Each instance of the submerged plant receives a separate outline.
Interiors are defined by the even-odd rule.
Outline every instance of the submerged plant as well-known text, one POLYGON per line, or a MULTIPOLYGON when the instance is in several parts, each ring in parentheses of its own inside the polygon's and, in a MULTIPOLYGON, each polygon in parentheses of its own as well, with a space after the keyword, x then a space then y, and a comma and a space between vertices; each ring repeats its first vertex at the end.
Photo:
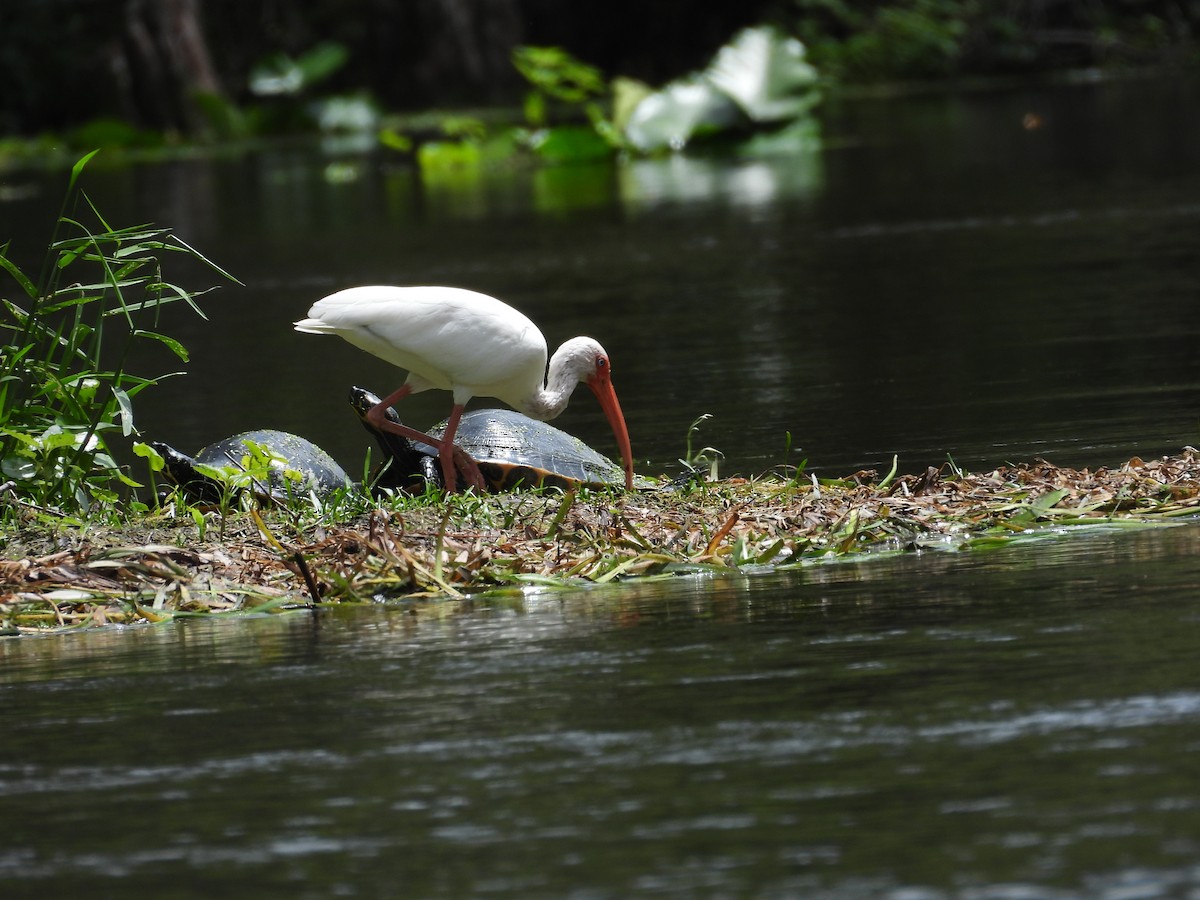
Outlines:
POLYGON ((712 418, 712 414, 705 413, 692 422, 687 433, 685 445, 685 457, 679 460, 684 467, 695 473, 699 473, 701 469, 707 468, 707 480, 712 481, 718 480, 718 470, 719 462, 725 457, 722 452, 710 446, 706 446, 693 452, 693 438, 697 435, 702 424, 712 418))
POLYGON ((0 265, 20 289, 17 299, 0 298, 0 470, 6 480, 3 487, 24 503, 60 515, 81 516, 100 504, 115 503, 119 485, 138 486, 120 468, 109 451, 108 440, 115 432, 127 437, 134 433, 133 398, 167 375, 143 376, 125 368, 134 341, 156 340, 185 362, 187 350, 176 340, 156 330, 163 305, 180 300, 204 317, 196 301, 202 291, 190 291, 163 279, 162 256, 179 252, 234 280, 170 230, 147 225, 125 228, 111 227, 76 182, 94 152, 80 159, 72 169, 64 204, 50 242, 38 284, 9 259, 7 243, 0 247, 0 265))

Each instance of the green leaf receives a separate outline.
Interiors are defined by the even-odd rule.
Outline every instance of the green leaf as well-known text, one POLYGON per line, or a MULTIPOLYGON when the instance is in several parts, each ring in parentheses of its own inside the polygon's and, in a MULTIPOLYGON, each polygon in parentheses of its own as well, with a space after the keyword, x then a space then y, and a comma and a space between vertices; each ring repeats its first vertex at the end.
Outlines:
POLYGON ((413 148, 413 142, 411 138, 396 130, 391 128, 384 127, 379 130, 378 137, 380 144, 394 151, 405 153, 411 152, 413 148))
POLYGON ((51 426, 41 437, 39 442, 45 451, 49 451, 76 446, 78 442, 78 434, 62 430, 60 426, 51 426))
POLYGON ((57 268, 61 270, 75 262, 82 252, 82 249, 74 249, 72 250, 65 250, 60 253, 56 262, 57 268))
POLYGON ((100 148, 96 148, 79 159, 72 168, 68 184, 68 194, 73 190, 77 181, 85 166, 96 154, 100 152, 100 148))
POLYGON ((123 436, 128 437, 134 431, 134 423, 132 403, 128 395, 124 390, 114 384, 111 389, 119 408, 119 415, 121 423, 121 428, 123 436))
POLYGON ((9 243, 5 243, 0 249, 0 266, 14 278, 26 294, 31 299, 36 299, 38 293, 36 287, 6 255, 9 247, 9 243))
MULTIPOLYGON (((161 287, 165 293, 175 294, 175 298, 183 301, 202 319, 207 321, 207 316, 195 301, 195 298, 206 292, 189 292, 171 283, 163 283, 161 287)), ((167 296, 160 296, 157 301, 161 304, 175 301, 167 296)), ((231 279, 240 284, 237 279, 231 279)))
POLYGON ((1048 511, 1054 507, 1065 497, 1070 493, 1065 489, 1058 489, 1047 493, 1041 496, 1031 504, 1035 510, 1042 511, 1048 511))
POLYGON ((20 430, 9 428, 2 428, 0 432, 6 436, 30 448, 34 447, 39 443, 37 438, 20 430))
POLYGON ((217 467, 198 462, 194 464, 194 471, 198 474, 219 482, 229 482, 232 476, 237 474, 237 470, 232 467, 217 467))
POLYGON ((163 334, 138 329, 134 332, 134 336, 146 338, 158 341, 162 343, 176 355, 182 361, 189 362, 189 353, 186 348, 182 343, 175 339, 163 334))
POLYGON ((81 195, 106 232, 113 233, 113 229, 104 218, 90 198, 86 193, 81 191, 81 195))
POLYGON ((33 461, 25 457, 9 456, 0 461, 0 468, 6 477, 18 480, 27 481, 37 477, 37 468, 33 461))
POLYGON ((163 457, 151 446, 143 442, 136 442, 132 445, 132 449, 135 455, 146 459, 150 469, 155 472, 162 471, 165 465, 163 457))
POLYGON ((612 155, 614 149, 594 129, 577 126, 562 126, 543 130, 534 142, 534 149, 541 158, 551 163, 565 163, 604 159, 612 155))
POLYGON ((295 62, 302 76, 305 87, 327 78, 343 66, 349 57, 349 52, 344 45, 331 41, 320 44, 301 55, 295 62))
POLYGON ((512 59, 514 66, 532 85, 550 96, 571 103, 578 103, 604 92, 605 83, 599 69, 576 59, 560 48, 550 47, 522 46, 514 49, 512 59))
POLYGON ((545 95, 535 90, 527 93, 524 102, 524 115, 526 120, 531 126, 540 127, 546 123, 546 108, 545 95))
POLYGON ((121 483, 129 487, 136 488, 142 488, 144 485, 134 480, 122 471, 119 469, 113 469, 116 476, 121 483))
POLYGON ((477 144, 445 141, 431 141, 420 145, 417 154, 417 159, 422 172, 427 175, 443 175, 464 170, 476 170, 481 162, 481 150, 477 144))
POLYGON ((230 273, 209 259, 182 239, 176 235, 171 235, 171 240, 177 244, 189 255, 203 263, 223 277, 239 285, 243 283, 230 273))

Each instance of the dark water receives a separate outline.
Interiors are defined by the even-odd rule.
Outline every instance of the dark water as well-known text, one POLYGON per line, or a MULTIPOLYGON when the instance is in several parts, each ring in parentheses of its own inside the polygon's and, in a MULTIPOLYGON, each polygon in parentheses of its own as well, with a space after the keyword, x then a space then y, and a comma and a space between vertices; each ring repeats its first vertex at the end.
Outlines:
POLYGON ((1195 665, 1200 619, 1194 596, 1200 528, 1069 537, 985 554, 927 554, 771 576, 695 579, 518 597, 465 609, 357 609, 229 622, 185 621, 162 628, 0 642, 0 707, 6 711, 0 758, 0 874, 7 896, 420 896, 1050 898, 1194 897, 1200 889, 1200 672, 1195 665))
MULTIPOLYGON (((0 642, 0 895, 7 896, 700 896, 958 898, 1200 897, 1198 526, 1066 536, 990 553, 925 554, 767 575, 630 584, 448 604, 299 614, 0 642)), ((643 472, 670 468, 696 415, 714 413, 700 440, 726 451, 728 471, 757 472, 799 457, 830 475, 899 460, 901 472, 953 458, 969 468, 1044 455, 1062 464, 1107 465, 1197 442, 1200 317, 1200 84, 1179 79, 830 103, 823 112, 826 149, 507 172, 424 183, 401 163, 289 151, 88 172, 87 187, 113 222, 166 222, 245 281, 212 297, 209 323, 168 319, 194 353, 187 375, 143 395, 139 422, 150 435, 190 446, 248 427, 282 427, 315 437, 353 469, 365 446, 343 397, 351 382, 386 391, 397 374, 345 344, 290 331, 312 300, 342 286, 369 282, 462 284, 502 296, 531 313, 553 342, 588 331, 606 343, 643 472)), ((57 178, 13 174, 0 181, 0 232, 30 257, 57 202, 57 178)), ((612 440, 594 403, 582 396, 558 423, 608 450, 612 440)), ((412 401, 411 420, 439 418, 445 397, 412 401)))
MULTIPOLYGON (((248 427, 277 427, 311 436, 356 471, 367 443, 344 400, 352 382, 385 392, 398 383, 396 370, 335 339, 296 334, 290 328, 312 301, 335 289, 362 283, 451 283, 507 298, 539 322, 552 345, 576 333, 592 333, 608 347, 641 470, 660 473, 683 454, 687 426, 703 412, 715 415, 700 437, 728 455, 727 472, 753 473, 802 458, 831 475, 899 460, 902 472, 954 459, 971 467, 1045 455, 1062 464, 1101 464, 1172 450, 1197 441, 1200 252, 1200 80, 1177 79, 830 103, 823 112, 826 150, 635 161, 627 164, 508 170, 429 181, 388 158, 317 157, 304 149, 109 170, 96 163, 85 184, 113 222, 166 222, 244 281, 208 299, 209 322, 167 320, 193 352, 187 375, 142 395, 138 413, 146 433, 190 448, 248 427)), ((0 232, 32 252, 58 202, 59 180, 14 176, 0 209, 0 232)), ((558 423, 612 453, 613 441, 594 401, 581 395, 558 423)), ((448 397, 430 395, 410 401, 405 416, 426 425, 445 415, 448 397)), ((145 363, 146 372, 180 368, 164 354, 145 363)), ((199 287, 212 278, 184 270, 177 277, 199 287)))

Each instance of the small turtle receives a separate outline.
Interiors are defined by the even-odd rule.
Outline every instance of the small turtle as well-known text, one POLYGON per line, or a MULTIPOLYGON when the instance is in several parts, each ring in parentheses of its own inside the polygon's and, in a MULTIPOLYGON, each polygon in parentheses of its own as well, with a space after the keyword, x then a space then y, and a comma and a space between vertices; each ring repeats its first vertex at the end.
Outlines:
POLYGON ((290 433, 269 429, 259 429, 238 434, 206 446, 192 457, 158 441, 150 445, 164 459, 164 473, 169 481, 179 487, 189 502, 197 504, 218 504, 230 494, 228 485, 197 470, 196 465, 247 471, 256 468, 251 443, 260 447, 271 456, 269 477, 266 486, 256 481, 253 488, 256 496, 281 500, 314 492, 322 498, 352 483, 348 475, 329 454, 308 440, 290 433), (301 477, 298 481, 288 476, 287 472, 298 472, 301 477))
MULTIPOLYGON (((553 426, 508 409, 484 409, 464 413, 454 441, 476 460, 490 490, 503 491, 521 487, 549 486, 569 489, 584 484, 591 486, 625 486, 625 472, 621 467, 580 440, 553 426)), ((352 387, 349 401, 366 428, 376 439, 384 453, 386 468, 377 473, 376 488, 414 488, 426 481, 442 485, 442 472, 436 460, 437 448, 420 443, 415 444, 390 432, 382 432, 370 425, 365 418, 367 411, 380 402, 378 396, 360 387, 352 387)), ((439 437, 446 427, 444 422, 429 430, 430 436, 439 437)), ((386 416, 393 421, 400 422, 395 410, 389 409, 386 416)))

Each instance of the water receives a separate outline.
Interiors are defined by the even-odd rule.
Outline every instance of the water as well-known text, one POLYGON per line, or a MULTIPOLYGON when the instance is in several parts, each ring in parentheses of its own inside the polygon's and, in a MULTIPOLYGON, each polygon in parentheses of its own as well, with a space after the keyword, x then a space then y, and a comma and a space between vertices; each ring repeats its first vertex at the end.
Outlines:
MULTIPOLYGON (((1198 525, 1167 529, 1064 535, 988 553, 926 553, 768 575, 690 578, 447 603, 309 613, 0 641, 0 822, 4 896, 641 896, 980 898, 1200 897, 1200 789, 1192 772, 1200 735, 1195 594, 1198 525)), ((956 462, 971 469, 1043 455, 1063 464, 1109 465, 1195 443, 1200 213, 1198 82, 1182 79, 845 102, 824 109, 825 151, 652 160, 425 183, 394 160, 324 159, 302 150, 89 172, 88 188, 113 222, 167 222, 246 282, 211 299, 209 324, 172 316, 166 324, 193 349, 188 374, 142 396, 138 420, 150 435, 190 447, 247 427, 282 427, 314 437, 353 469, 366 444, 344 404, 351 382, 386 391, 396 374, 343 343, 290 332, 313 298, 355 282, 456 283, 485 289, 526 308, 553 341, 591 331, 607 344, 642 472, 669 470, 696 415, 714 412, 700 439, 726 452, 726 471, 755 472, 804 457, 821 473, 956 462)), ((21 174, 0 185, 0 231, 28 254, 57 200, 56 179, 21 174)), ((595 404, 581 396, 559 423, 606 450, 612 439, 595 404)), ((410 421, 438 419, 445 397, 413 400, 410 421)))
MULTIPOLYGON (((138 421, 148 435, 190 448, 247 428, 276 427, 310 436, 357 472, 369 441, 346 406, 346 391, 356 382, 383 394, 396 385, 397 371, 342 342, 291 331, 312 301, 338 288, 363 283, 458 283, 506 298, 539 321, 552 345, 576 333, 593 333, 607 346, 641 472, 662 473, 684 453, 687 426, 704 412, 715 415, 699 438, 727 454, 726 471, 751 474, 806 457, 814 470, 835 476, 869 466, 917 471, 948 458, 974 469, 1044 455, 1061 464, 1093 465, 1171 451, 1195 441, 1200 258, 1194 251, 1200 232, 1200 81, 1180 77, 1169 81, 1094 84, 832 104, 823 113, 827 150, 635 161, 628 164, 497 171, 489 176, 426 181, 398 161, 352 157, 329 160, 298 149, 88 173, 87 185, 110 220, 167 222, 247 284, 224 288, 206 302, 211 322, 173 315, 164 325, 193 351, 187 374, 139 397, 138 421), (1022 127, 1032 113, 1042 127, 1022 127)), ((32 253, 36 228, 57 210, 59 181, 26 177, 8 188, 26 199, 0 204, 0 231, 32 253)), ((595 402, 581 394, 558 424, 612 454, 613 439, 595 402)), ((447 397, 433 394, 406 402, 405 418, 428 426, 448 412, 447 397)), ((156 346, 146 372, 181 368, 156 346)), ((184 271, 177 277, 197 286, 213 283, 210 275, 184 271)))
POLYGON ((471 896, 1186 897, 1200 890, 1200 790, 1191 760, 1200 745, 1200 688, 1194 664, 1200 617, 1188 601, 1200 528, 1062 538, 986 554, 931 554, 808 569, 800 575, 698 579, 528 596, 452 611, 403 607, 330 611, 236 622, 184 621, 163 628, 0 643, 0 703, 7 712, 0 769, 0 813, 7 827, 0 868, 8 896, 328 896, 471 896))

